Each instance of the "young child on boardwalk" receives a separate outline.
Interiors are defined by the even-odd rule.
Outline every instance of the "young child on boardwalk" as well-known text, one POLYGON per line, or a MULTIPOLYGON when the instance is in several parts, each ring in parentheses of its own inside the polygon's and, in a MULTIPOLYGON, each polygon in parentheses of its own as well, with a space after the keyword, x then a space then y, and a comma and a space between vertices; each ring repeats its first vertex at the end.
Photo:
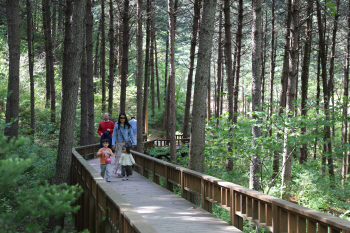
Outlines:
POLYGON ((119 163, 122 167, 122 176, 123 176, 122 180, 128 180, 130 174, 131 176, 132 174, 132 169, 131 167, 133 164, 136 165, 135 161, 133 157, 130 152, 131 146, 130 148, 128 144, 125 144, 122 148, 122 152, 123 152, 120 158, 119 163))
POLYGON ((96 155, 100 157, 101 176, 106 179, 107 182, 110 182, 110 170, 109 172, 111 161, 111 157, 113 154, 112 150, 109 147, 108 149, 109 144, 109 140, 107 139, 103 139, 102 142, 103 148, 99 149, 99 150, 96 155))

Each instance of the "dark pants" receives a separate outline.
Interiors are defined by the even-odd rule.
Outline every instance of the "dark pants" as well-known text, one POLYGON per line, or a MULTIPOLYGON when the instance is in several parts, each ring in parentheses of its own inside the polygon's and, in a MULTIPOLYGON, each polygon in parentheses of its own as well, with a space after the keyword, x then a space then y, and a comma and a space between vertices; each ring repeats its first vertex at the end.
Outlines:
POLYGON ((110 135, 108 131, 105 131, 103 134, 101 139, 100 140, 100 145, 101 149, 103 147, 102 142, 103 139, 107 139, 109 140, 109 144, 108 148, 112 149, 112 137, 111 139, 110 135))
POLYGON ((132 175, 132 167, 129 165, 125 166, 122 166, 122 176, 128 175, 126 176, 132 175))

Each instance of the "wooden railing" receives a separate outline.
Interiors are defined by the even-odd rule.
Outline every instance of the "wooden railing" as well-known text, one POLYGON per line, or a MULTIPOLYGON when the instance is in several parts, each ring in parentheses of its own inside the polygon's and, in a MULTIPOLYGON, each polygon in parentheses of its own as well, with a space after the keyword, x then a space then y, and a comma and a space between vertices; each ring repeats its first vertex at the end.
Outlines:
POLYGON ((350 222, 333 216, 329 215, 259 192, 210 176, 163 161, 138 152, 132 151, 137 164, 136 171, 144 176, 148 178, 152 177, 154 183, 160 184, 160 179, 164 179, 166 188, 173 192, 173 184, 181 188, 181 196, 190 201, 190 193, 201 195, 202 208, 212 213, 212 205, 213 203, 222 207, 230 212, 231 224, 243 231, 243 218, 275 233, 285 232, 312 233, 350 233, 350 222))
POLYGON ((136 232, 149 233, 157 232, 147 221, 142 218, 140 214, 133 209, 130 204, 125 201, 120 195, 107 184, 96 170, 84 159, 90 155, 95 155, 100 147, 99 144, 96 144, 87 146, 74 148, 72 150, 71 179, 71 183, 80 185, 84 191, 77 204, 81 207, 75 217, 76 230, 80 231, 87 229, 91 232, 99 232, 103 233, 107 232, 132 233, 136 232))
MULTIPOLYGON (((144 150, 152 149, 155 145, 159 147, 165 147, 170 146, 170 139, 154 139, 156 140, 145 141, 144 144, 144 150)), ((180 146, 186 143, 189 143, 190 138, 183 138, 183 136, 181 135, 176 135, 175 142, 176 140, 176 146, 180 146)))

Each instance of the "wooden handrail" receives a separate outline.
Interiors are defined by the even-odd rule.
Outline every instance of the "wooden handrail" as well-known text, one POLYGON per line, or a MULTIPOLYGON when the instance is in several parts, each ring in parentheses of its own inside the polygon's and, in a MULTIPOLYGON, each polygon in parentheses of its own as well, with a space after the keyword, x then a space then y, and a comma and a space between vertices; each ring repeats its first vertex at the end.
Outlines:
POLYGON ((231 224, 243 231, 243 219, 246 219, 272 232, 292 232, 325 233, 329 232, 334 233, 350 233, 350 222, 342 219, 307 208, 266 194, 207 175, 169 163, 135 151, 131 151, 137 164, 136 171, 148 178, 151 173, 155 183, 159 184, 161 179, 165 179, 165 185, 167 189, 173 191, 173 184, 181 188, 181 196, 189 201, 191 193, 201 194, 202 208, 212 213, 212 203, 216 204, 230 211, 231 224))
POLYGON ((91 232, 99 232, 103 233, 108 232, 115 232, 126 233, 133 232, 152 233, 157 232, 146 220, 142 218, 140 214, 132 208, 130 204, 123 199, 119 194, 108 185, 100 175, 83 157, 89 154, 96 154, 96 153, 100 147, 99 144, 92 145, 74 148, 72 150, 71 179, 71 184, 78 184, 83 188, 84 192, 77 202, 81 207, 75 217, 76 230, 80 231, 87 229, 91 232))

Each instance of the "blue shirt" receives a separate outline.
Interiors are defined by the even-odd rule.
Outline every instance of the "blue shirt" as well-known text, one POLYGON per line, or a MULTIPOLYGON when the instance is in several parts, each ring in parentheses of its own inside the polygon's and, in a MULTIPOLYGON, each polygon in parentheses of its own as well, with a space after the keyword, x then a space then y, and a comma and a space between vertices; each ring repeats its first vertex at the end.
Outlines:
POLYGON ((120 126, 118 130, 118 124, 116 123, 113 131, 112 144, 112 146, 115 145, 116 141, 119 142, 124 142, 126 139, 127 141, 131 139, 132 145, 136 145, 136 143, 132 129, 125 125, 125 127, 121 125, 120 126))
POLYGON ((137 134, 137 121, 134 119, 133 119, 129 121, 129 124, 132 126, 133 134, 137 134))

